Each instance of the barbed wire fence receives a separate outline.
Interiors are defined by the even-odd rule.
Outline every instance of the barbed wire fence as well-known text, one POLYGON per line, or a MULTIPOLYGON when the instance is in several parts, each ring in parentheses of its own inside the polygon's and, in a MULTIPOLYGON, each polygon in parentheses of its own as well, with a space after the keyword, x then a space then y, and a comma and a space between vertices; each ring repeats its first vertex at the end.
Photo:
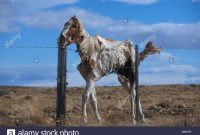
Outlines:
MULTIPOLYGON (((18 48, 21 49, 19 48, 24 49, 22 48, 27 49, 25 48, 29 49, 27 48, 34 49, 34 48, 37 49, 47 48, 51 49, 55 48, 55 49, 60 47, 54 46, 30 46, 25 45, 21 46, 14 46, 8 47, 8 48, 4 46, 0 46, 0 48, 9 49, 15 48, 14 49, 18 48)), ((162 50, 200 50, 200 48, 181 48, 175 47, 176 48, 169 47, 171 48, 167 47, 162 47, 161 45, 162 50)), ((77 50, 73 49, 67 48, 67 50, 77 52, 77 50)), ((139 47, 138 49, 144 49, 140 47, 139 47)))
MULTIPOLYGON (((8 49, 57 49, 60 47, 54 46, 12 46, 8 48, 1 46, 0 45, 0 50, 1 48, 8 49)), ((26 70, 33 69, 55 69, 58 67, 11 67, 13 68, 9 67, 0 67, 0 70, 13 70, 22 69, 26 70)), ((185 50, 200 51, 200 48, 162 48, 162 50, 185 50)), ((188 115, 186 114, 184 118, 185 119, 184 123, 185 121, 184 125, 187 126, 188 126, 188 115)), ((68 48, 65 50, 73 52, 75 52, 76 54, 77 50, 68 48)), ((81 67, 88 68, 92 68, 89 66, 83 66, 81 67)), ((179 117, 183 118, 183 116, 178 116, 178 115, 174 117, 179 117)), ((153 118, 157 118, 160 116, 153 116, 153 118)), ((133 68, 131 67, 120 67, 123 68, 133 68)), ((196 107, 192 108, 195 109, 200 109, 200 108, 196 107)), ((124 110, 124 113, 126 113, 126 107, 124 110)))

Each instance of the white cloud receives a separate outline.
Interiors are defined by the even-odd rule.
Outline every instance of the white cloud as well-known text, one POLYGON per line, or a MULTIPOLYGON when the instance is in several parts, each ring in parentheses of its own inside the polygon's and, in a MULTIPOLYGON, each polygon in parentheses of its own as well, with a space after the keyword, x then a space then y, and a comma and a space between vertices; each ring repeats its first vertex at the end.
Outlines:
POLYGON ((115 20, 107 16, 104 16, 94 12, 77 8, 67 8, 63 10, 38 10, 41 8, 43 9, 62 4, 73 3, 77 2, 77 0, 63 1, 40 1, 38 6, 38 2, 31 0, 31 2, 25 2, 25 0, 21 0, 18 2, 15 1, 13 5, 8 1, 0 2, 0 8, 6 11, 0 13, 1 18, 0 21, 0 32, 7 32, 16 31, 23 27, 22 26, 38 28, 58 29, 62 29, 64 23, 73 15, 77 15, 83 23, 86 28, 86 30, 90 29, 94 32, 116 39, 121 40, 129 39, 134 41, 134 43, 139 43, 152 34, 155 35, 155 42, 160 46, 164 48, 199 48, 200 36, 200 22, 183 24, 172 23, 170 22, 149 24, 145 24, 141 22, 130 20, 125 24, 122 23, 122 20, 115 20), (27 10, 27 8, 35 8, 33 10, 27 10), (19 4, 21 6, 15 6, 19 4), (25 6, 26 8, 20 8, 25 6))
POLYGON ((200 76, 196 76, 196 77, 187 78, 184 83, 191 84, 200 84, 200 76))
POLYGON ((200 68, 198 71, 192 72, 186 74, 186 77, 191 78, 196 77, 200 77, 200 68))
POLYGON ((32 86, 52 86, 56 84, 56 68, 32 68, 13 68, 5 67, 0 70, 0 85, 12 85, 17 86, 15 85, 32 86))
POLYGON ((29 1, 25 0, 13 0, 13 1, 11 0, 10 3, 11 4, 18 7, 18 8, 22 8, 23 6, 23 11, 25 8, 25 10, 29 9, 27 10, 36 10, 50 8, 55 6, 69 4, 73 4, 78 2, 78 0, 27 0, 29 1))
POLYGON ((0 18, 0 32, 4 33, 5 31, 5 33, 19 31, 20 29, 20 27, 16 25, 13 25, 13 19, 0 18))
POLYGON ((200 78, 199 69, 193 66, 189 65, 169 65, 171 66, 159 67, 152 67, 141 69, 140 78, 140 84, 150 85, 168 84, 187 84, 196 83, 200 83, 200 78))
POLYGON ((105 16, 89 11, 78 8, 67 8, 67 9, 56 11, 49 10, 47 11, 42 11, 32 14, 20 16, 17 21, 27 27, 38 27, 43 28, 62 29, 63 25, 71 16, 76 15, 83 23, 87 30, 89 29, 117 39, 129 39, 134 40, 135 43, 139 43, 140 41, 144 40, 144 38, 149 36, 153 34, 155 35, 155 41, 163 47, 168 48, 185 48, 189 47, 194 48, 199 48, 200 36, 200 22, 195 23, 181 24, 171 23, 165 22, 167 23, 144 24, 142 22, 132 21, 131 20, 125 25, 118 20, 113 20, 112 18, 105 16))
POLYGON ((193 3, 200 2, 200 0, 192 0, 193 3))
MULTIPOLYGON (((53 7, 61 5, 69 4, 73 4, 79 1, 77 0, 28 0, 30 1, 24 0, 1 0, 0 3, 0 9, 4 12, 0 12, 0 33, 7 32, 12 32, 19 31, 20 29, 20 22, 18 18, 20 18, 24 16, 28 16, 31 14, 37 14, 39 11, 47 9, 53 7)), ((44 16, 47 21, 49 19, 48 16, 44 16)))
MULTIPOLYGON (((165 48, 188 48, 186 47, 195 48, 199 48, 200 36, 200 22, 194 23, 182 24, 170 23, 166 22, 166 23, 145 24, 141 22, 133 21, 129 20, 129 22, 125 25, 118 20, 113 20, 112 18, 105 16, 89 11, 78 8, 66 8, 68 9, 54 11, 50 10, 46 11, 40 11, 35 13, 31 13, 27 15, 22 15, 18 17, 17 22, 27 27, 33 27, 57 29, 62 29, 63 25, 71 16, 76 15, 83 23, 87 30, 89 29, 95 32, 110 36, 111 38, 122 39, 130 39, 134 41, 134 43, 138 43, 143 40, 147 37, 153 34, 155 35, 155 39, 156 43, 165 48)), ((9 23, 4 22, 4 24, 13 24, 13 26, 18 26, 12 20, 7 22, 9 23)), ((2 25, 2 29, 0 31, 5 31, 2 25)))
POLYGON ((171 65, 163 67, 151 67, 145 68, 140 71, 143 73, 154 74, 158 74, 165 73, 163 74, 173 73, 177 73, 175 74, 180 73, 186 73, 184 74, 189 73, 197 72, 198 70, 197 68, 190 65, 177 65, 173 64, 175 65, 171 65))
POLYGON ((159 0, 111 0, 109 1, 121 2, 131 4, 143 4, 145 5, 155 3, 159 0))
POLYGON ((4 1, 0 1, 0 10, 1 8, 0 17, 0 32, 10 32, 14 31, 19 30, 17 25, 14 24, 16 21, 17 20, 16 15, 15 8, 11 3, 11 1, 6 1, 2 0, 4 1))
POLYGON ((29 86, 34 87, 56 87, 56 81, 54 80, 46 79, 44 80, 33 80, 27 83, 23 84, 22 85, 22 86, 26 86, 31 87, 29 86))
MULTIPOLYGON (((200 82, 200 78, 199 69, 190 65, 170 65, 172 66, 162 67, 161 67, 140 68, 140 84, 173 84, 194 83, 198 83, 200 82)), ((49 87, 56 87, 56 67, 55 69, 47 70, 42 70, 38 71, 38 69, 31 69, 27 70, 21 69, 17 70, 17 69, 0 70, 0 85, 11 85, 28 86, 49 87)), ((85 81, 77 70, 76 71, 70 72, 67 73, 67 80, 69 84, 67 85, 70 87, 76 87, 78 86, 85 87, 85 81)), ((116 74, 112 74, 102 78, 98 81, 96 82, 96 86, 117 86, 121 84, 118 81, 117 76, 116 74)))
POLYGON ((41 11, 36 13, 38 14, 33 14, 26 16, 22 16, 19 18, 19 22, 20 22, 24 25, 29 27, 33 27, 52 28, 62 28, 65 22, 69 20, 68 19, 74 15, 75 15, 83 22, 86 27, 89 27, 95 29, 100 29, 110 25, 113 23, 114 23, 112 19, 108 17, 105 17, 95 13, 77 8, 67 8, 67 9, 59 11, 41 11))
POLYGON ((187 80, 184 75, 173 75, 173 76, 172 78, 172 74, 167 74, 163 75, 157 74, 141 74, 140 77, 140 84, 147 85, 155 85, 170 84, 184 84, 187 80))

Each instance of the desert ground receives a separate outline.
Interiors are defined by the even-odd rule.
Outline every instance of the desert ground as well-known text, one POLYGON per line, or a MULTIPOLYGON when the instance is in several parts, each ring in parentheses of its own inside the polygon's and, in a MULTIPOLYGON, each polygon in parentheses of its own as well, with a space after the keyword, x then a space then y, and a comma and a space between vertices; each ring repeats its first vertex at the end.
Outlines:
MULTIPOLYGON (((83 124, 81 114, 81 99, 83 91, 83 88, 67 88, 67 93, 66 118, 64 121, 66 126, 177 126, 181 127, 186 126, 200 126, 200 85, 194 84, 189 85, 167 85, 145 86, 140 86, 140 94, 142 106, 145 117, 145 123, 138 123, 137 125, 133 125, 131 117, 130 103, 127 99, 128 93, 124 88, 120 87, 97 87, 98 108, 103 121, 100 125, 96 120, 94 113, 90 104, 88 104, 88 125, 83 124)), ((0 86, 0 126, 22 126, 27 125, 54 126, 56 125, 55 111, 56 105, 56 88, 47 88, 25 87, 14 87, 0 86)))

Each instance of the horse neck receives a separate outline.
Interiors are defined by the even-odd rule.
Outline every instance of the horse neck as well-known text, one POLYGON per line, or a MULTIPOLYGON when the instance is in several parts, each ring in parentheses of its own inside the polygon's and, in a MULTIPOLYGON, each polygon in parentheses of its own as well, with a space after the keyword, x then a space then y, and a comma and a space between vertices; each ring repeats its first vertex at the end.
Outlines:
POLYGON ((78 45, 78 50, 80 57, 86 59, 84 58, 90 59, 92 56, 96 51, 95 51, 97 48, 97 44, 98 40, 97 42, 96 38, 92 37, 83 29, 82 34, 83 32, 84 37, 83 41, 79 44, 78 45))

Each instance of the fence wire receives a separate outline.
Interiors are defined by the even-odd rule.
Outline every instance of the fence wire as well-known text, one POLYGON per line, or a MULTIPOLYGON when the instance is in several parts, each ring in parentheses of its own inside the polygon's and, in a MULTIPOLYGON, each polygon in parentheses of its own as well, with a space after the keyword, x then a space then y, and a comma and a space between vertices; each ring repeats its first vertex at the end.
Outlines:
MULTIPOLYGON (((0 46, 0 48, 11 49, 13 48, 18 49, 16 48, 21 49, 29 49, 27 48, 34 49, 32 48, 39 49, 49 49, 60 48, 57 46, 14 46, 8 47, 8 48, 4 46, 0 46)), ((200 50, 200 48, 175 48, 161 47, 161 49, 168 50, 200 50)), ((75 51, 75 52, 78 50, 70 49, 67 48, 67 50, 75 51)), ((139 48, 137 49, 145 49, 143 48, 137 47, 139 48)))

